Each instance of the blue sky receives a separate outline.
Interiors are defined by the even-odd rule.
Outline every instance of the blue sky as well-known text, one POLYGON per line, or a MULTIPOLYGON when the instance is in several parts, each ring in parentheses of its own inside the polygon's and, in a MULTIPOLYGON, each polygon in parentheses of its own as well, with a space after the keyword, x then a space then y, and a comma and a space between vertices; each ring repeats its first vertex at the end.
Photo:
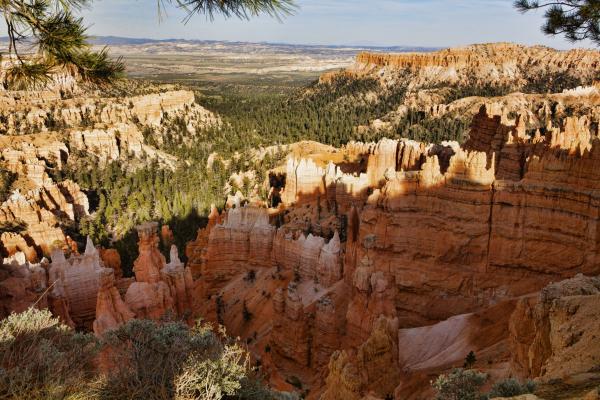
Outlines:
MULTIPOLYGON (((84 16, 92 34, 152 38, 176 38, 245 41, 262 41, 307 44, 377 45, 452 46, 486 42, 509 41, 527 44, 543 44, 562 49, 575 47, 560 37, 546 37, 540 31, 542 13, 538 12, 522 15, 512 7, 513 0, 296 0, 299 7, 295 15, 288 17, 282 22, 266 17, 262 17, 249 21, 217 18, 213 23, 202 16, 195 16, 186 24, 181 23, 184 13, 173 7, 167 7, 168 18, 159 23, 156 0, 95 0, 91 9, 84 11, 84 16)), ((578 47, 591 47, 590 43, 580 43, 578 47)))

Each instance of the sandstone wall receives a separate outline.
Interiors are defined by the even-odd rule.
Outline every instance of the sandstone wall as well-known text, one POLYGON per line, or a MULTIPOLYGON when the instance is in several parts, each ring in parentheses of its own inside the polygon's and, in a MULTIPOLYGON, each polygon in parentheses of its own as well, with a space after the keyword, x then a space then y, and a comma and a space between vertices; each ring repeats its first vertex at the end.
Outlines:
MULTIPOLYGON (((235 209, 228 211, 226 222, 213 225, 190 247, 202 266, 198 296, 210 298, 222 319, 231 321, 230 310, 217 301, 224 287, 242 288, 238 298, 243 300, 252 284, 239 283, 252 268, 270 271, 276 290, 262 295, 272 295, 273 316, 266 314, 248 324, 264 334, 258 341, 271 347, 268 359, 278 370, 306 379, 306 368, 322 378, 328 355, 332 355, 325 398, 337 398, 335 393, 358 399, 379 388, 379 396, 386 396, 376 371, 392 366, 411 370, 404 386, 384 389, 396 392, 396 398, 403 398, 429 382, 430 374, 465 358, 468 345, 485 354, 495 367, 490 367, 496 380, 509 374, 508 321, 518 297, 537 292, 551 282, 572 277, 577 273, 599 274, 597 222, 598 218, 598 140, 593 118, 569 117, 536 131, 531 129, 529 113, 510 117, 501 106, 485 106, 474 118, 468 142, 462 148, 450 143, 436 146, 401 140, 385 140, 376 144, 351 143, 341 151, 366 161, 366 169, 347 174, 334 162, 322 167, 313 160, 288 160, 284 204, 279 210, 235 209), (376 350, 358 359, 360 346, 369 348, 381 317, 394 322, 400 354, 392 360, 376 350), (439 349, 439 355, 420 350, 425 343, 439 349), (261 230, 255 233, 257 214, 264 215, 261 230), (269 225, 268 213, 272 212, 281 227, 269 225), (329 224, 337 229, 331 236, 324 227, 329 224), (485 317, 487 310, 496 317, 493 323, 485 317), (489 332, 480 340, 474 337, 480 332, 489 332)), ((514 333, 517 362, 529 365, 525 358, 534 353, 537 360, 548 360, 547 352, 521 329, 514 333)), ((309 384, 319 387, 325 382, 315 377, 309 384)), ((531 322, 537 331, 541 323, 531 322)), ((515 309, 529 307, 527 302, 515 309)), ((531 376, 540 374, 541 366, 531 376)))
POLYGON ((43 255, 49 256, 53 248, 57 246, 61 248, 70 246, 71 241, 63 232, 59 222, 62 218, 73 221, 87 215, 89 211, 88 199, 76 183, 69 181, 64 181, 57 184, 46 185, 24 194, 16 192, 5 202, 0 207, 0 223, 14 226, 24 225, 13 233, 3 233, 0 242, 0 250, 7 255, 11 255, 17 251, 23 251, 32 262, 43 255))
POLYGON ((0 108, 0 133, 11 135, 21 135, 28 133, 48 132, 61 127, 93 126, 97 124, 106 126, 136 121, 144 125, 159 127, 164 117, 185 116, 187 122, 191 120, 209 123, 218 123, 218 118, 211 113, 195 103, 194 94, 190 91, 180 90, 129 97, 115 98, 101 98, 93 96, 88 96, 79 98, 65 99, 43 96, 39 100, 31 99, 27 101, 13 101, 0 108))

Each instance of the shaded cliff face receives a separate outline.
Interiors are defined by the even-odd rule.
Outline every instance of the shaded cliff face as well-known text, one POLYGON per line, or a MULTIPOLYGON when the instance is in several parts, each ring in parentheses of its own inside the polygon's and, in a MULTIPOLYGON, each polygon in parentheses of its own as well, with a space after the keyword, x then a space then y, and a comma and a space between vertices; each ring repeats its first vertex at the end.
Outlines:
POLYGON ((77 249, 77 246, 63 230, 63 226, 77 221, 81 218, 89 215, 89 206, 87 197, 74 182, 68 180, 55 184, 51 182, 23 194, 16 190, 9 199, 0 206, 0 223, 3 227, 3 231, 0 236, 0 250, 4 256, 12 256, 19 252, 23 253, 27 260, 34 262, 45 256, 49 256, 53 248, 61 248, 67 250, 77 249))
MULTIPOLYGON (((544 355, 550 351, 527 338, 531 331, 519 323, 524 306, 515 299, 541 290, 548 284, 580 274, 600 275, 597 196, 600 155, 597 112, 600 103, 596 88, 569 99, 587 110, 586 116, 565 116, 536 129, 543 112, 530 113, 528 107, 515 117, 501 103, 482 107, 472 121, 469 138, 462 147, 453 142, 440 145, 386 139, 376 143, 349 143, 327 162, 326 153, 316 153, 303 160, 288 159, 279 209, 236 207, 222 214, 214 212, 210 224, 189 247, 190 264, 197 275, 196 296, 209 300, 199 307, 204 315, 226 325, 228 331, 246 338, 274 384, 287 389, 299 383, 315 398, 361 398, 370 393, 380 397, 421 398, 428 396, 428 381, 446 369, 460 365, 469 351, 474 350, 481 359, 477 367, 489 372, 494 381, 511 375, 537 377, 542 367, 526 372, 513 366, 527 364, 525 353, 553 372, 561 361, 544 355), (342 160, 356 159, 357 173, 343 173, 348 166, 342 160), (511 352, 513 342, 522 347, 511 352)), ((580 327, 584 320, 561 314, 527 322, 539 328, 547 318, 562 318, 569 324, 580 327)))

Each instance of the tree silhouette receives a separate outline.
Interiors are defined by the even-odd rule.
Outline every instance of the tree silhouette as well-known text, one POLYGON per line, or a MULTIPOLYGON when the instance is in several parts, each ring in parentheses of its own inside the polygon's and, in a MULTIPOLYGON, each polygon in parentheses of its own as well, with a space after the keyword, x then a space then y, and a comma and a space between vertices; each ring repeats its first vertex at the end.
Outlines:
POLYGON ((537 9, 546 9, 545 16, 546 21, 542 28, 543 32, 548 35, 555 35, 564 34, 569 41, 574 42, 589 39, 596 44, 600 46, 600 0, 594 0, 517 0, 514 5, 519 11, 524 12, 537 9))
POLYGON ((475 353, 472 351, 470 351, 466 357, 464 363, 463 368, 468 369, 472 369, 477 360, 476 357, 475 353))
POLYGON ((202 14, 213 20, 215 15, 220 14, 227 18, 234 17, 242 19, 248 19, 262 14, 266 14, 279 19, 284 16, 289 15, 296 9, 295 0, 157 0, 160 14, 165 2, 174 4, 188 12, 187 20, 196 14, 202 14))
POLYGON ((73 70, 86 80, 98 82, 110 81, 118 77, 124 69, 124 65, 120 59, 114 60, 109 59, 106 49, 99 52, 91 51, 87 42, 86 29, 81 18, 76 18, 72 12, 88 5, 91 0, 1 0, 0 8, 6 27, 8 38, 8 54, 12 60, 4 75, 3 84, 5 88, 25 89, 34 86, 42 86, 50 80, 52 72, 58 67, 64 67, 73 70))

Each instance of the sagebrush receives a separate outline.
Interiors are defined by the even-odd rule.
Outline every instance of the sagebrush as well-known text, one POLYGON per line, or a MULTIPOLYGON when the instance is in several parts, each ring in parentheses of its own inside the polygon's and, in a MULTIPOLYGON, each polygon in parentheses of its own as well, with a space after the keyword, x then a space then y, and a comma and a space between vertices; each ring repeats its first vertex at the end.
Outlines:
POLYGON ((248 354, 240 345, 225 336, 223 332, 216 333, 207 325, 199 324, 193 328, 174 322, 162 324, 146 320, 134 320, 98 338, 91 334, 76 332, 51 315, 50 311, 31 309, 0 321, 0 399, 112 400, 141 398, 147 400, 216 400, 224 398, 250 399, 269 399, 276 395, 260 383, 254 370, 250 368, 248 354))

